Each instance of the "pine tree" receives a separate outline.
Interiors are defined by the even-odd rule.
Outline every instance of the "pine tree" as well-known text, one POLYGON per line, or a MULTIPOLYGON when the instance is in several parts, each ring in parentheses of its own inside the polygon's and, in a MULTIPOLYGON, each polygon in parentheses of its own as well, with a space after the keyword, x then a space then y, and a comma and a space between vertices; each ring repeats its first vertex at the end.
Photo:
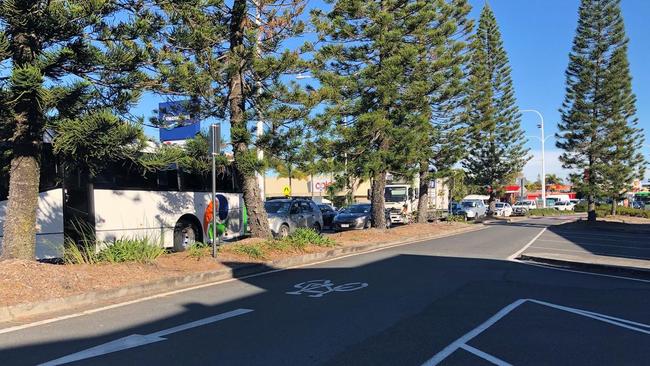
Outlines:
POLYGON ((463 163, 470 183, 488 190, 490 194, 490 211, 494 213, 496 193, 501 186, 508 183, 521 170, 529 159, 528 150, 524 147, 525 139, 524 133, 520 125, 520 115, 516 102, 511 76, 511 71, 496 19, 487 3, 482 10, 476 33, 471 44, 471 55, 468 99, 466 116, 469 130, 468 155, 463 163))
POLYGON ((321 84, 320 93, 326 109, 316 120, 317 125, 328 126, 334 152, 340 166, 346 161, 344 178, 348 183, 351 177, 371 180, 372 222, 375 227, 385 227, 384 196, 387 172, 410 176, 417 153, 422 147, 420 133, 414 127, 429 123, 432 117, 430 97, 441 90, 442 78, 448 75, 441 71, 449 61, 448 44, 467 8, 464 1, 384 0, 331 0, 332 8, 330 12, 314 11, 312 20, 324 45, 317 50, 313 71, 321 84), (431 62, 437 57, 442 58, 439 63, 431 62))
POLYGON ((576 189, 588 197, 588 217, 591 222, 596 220, 595 198, 604 194, 613 198, 613 213, 616 208, 616 202, 630 187, 634 179, 643 177, 646 162, 638 149, 643 145, 644 139, 636 117, 635 97, 632 91, 627 51, 627 42, 619 0, 582 0, 579 10, 579 20, 566 74, 567 93, 561 109, 562 121, 559 125, 557 146, 565 151, 560 157, 563 167, 580 171, 571 177, 576 189))
POLYGON ((283 118, 289 123, 305 113, 301 104, 302 93, 294 83, 287 83, 283 76, 301 71, 301 62, 298 49, 288 50, 283 43, 286 39, 299 35, 305 27, 298 17, 304 7, 304 1, 234 0, 231 4, 224 1, 200 0, 177 1, 161 0, 157 2, 169 19, 169 33, 162 34, 160 56, 157 66, 159 75, 158 91, 171 96, 191 97, 194 102, 197 115, 207 118, 229 119, 231 135, 230 139, 233 149, 235 164, 250 219, 249 223, 252 235, 256 237, 270 237, 271 233, 256 176, 265 169, 264 162, 257 158, 256 147, 262 148, 262 142, 254 139, 249 124, 255 120, 271 118, 278 120, 283 118))
MULTIPOLYGON (((69 119, 66 124, 79 122, 88 126, 115 122, 114 118, 107 116, 107 111, 118 114, 125 112, 129 104, 138 98, 140 90, 147 78, 138 68, 148 60, 147 46, 135 40, 143 33, 155 32, 158 24, 155 17, 142 7, 139 1, 117 0, 52 1, 38 0, 0 0, 0 64, 9 65, 7 85, 3 85, 2 109, 6 115, 1 121, 2 141, 11 157, 9 195, 4 230, 2 258, 34 259, 36 220, 40 172, 40 158, 45 128, 66 120, 67 108, 87 102, 87 112, 94 107, 101 112, 87 114, 79 119, 69 119), (119 24, 111 24, 108 20, 120 13, 126 19, 119 24)), ((97 128, 98 133, 107 132, 97 128)), ((63 133, 72 131, 66 128, 63 133)))

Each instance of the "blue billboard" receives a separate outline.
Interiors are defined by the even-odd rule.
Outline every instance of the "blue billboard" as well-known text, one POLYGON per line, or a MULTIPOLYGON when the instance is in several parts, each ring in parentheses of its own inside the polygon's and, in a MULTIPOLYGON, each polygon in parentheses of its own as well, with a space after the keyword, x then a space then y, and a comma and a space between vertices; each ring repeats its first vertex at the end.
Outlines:
POLYGON ((176 101, 159 103, 159 122, 161 126, 159 129, 159 137, 161 142, 183 140, 193 138, 196 134, 200 133, 200 121, 194 118, 189 112, 187 107, 191 101, 187 100, 185 101, 176 101))

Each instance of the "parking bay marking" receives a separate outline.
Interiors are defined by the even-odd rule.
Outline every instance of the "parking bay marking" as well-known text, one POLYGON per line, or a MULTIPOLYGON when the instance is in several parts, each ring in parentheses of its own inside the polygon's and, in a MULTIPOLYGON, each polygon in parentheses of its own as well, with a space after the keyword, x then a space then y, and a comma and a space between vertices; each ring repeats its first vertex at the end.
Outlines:
POLYGON ((650 335, 650 325, 585 310, 554 304, 539 300, 533 299, 519 299, 508 305, 500 310, 486 321, 459 338, 446 347, 424 363, 423 366, 430 366, 437 365, 446 359, 446 358, 459 349, 465 350, 494 364, 504 366, 510 364, 492 355, 488 354, 469 345, 467 343, 524 303, 530 302, 564 311, 621 327, 645 334, 650 335))
POLYGON ((355 291, 367 287, 368 283, 357 282, 347 283, 335 286, 331 280, 311 280, 293 285, 299 290, 286 292, 286 294, 295 295, 310 294, 309 297, 321 297, 329 293, 336 292, 344 292, 355 291))
POLYGON ((72 354, 41 364, 41 366, 59 365, 82 360, 137 347, 166 340, 164 336, 223 320, 248 313, 254 311, 250 309, 237 309, 235 310, 187 323, 153 333, 144 335, 134 334, 97 346, 72 354))

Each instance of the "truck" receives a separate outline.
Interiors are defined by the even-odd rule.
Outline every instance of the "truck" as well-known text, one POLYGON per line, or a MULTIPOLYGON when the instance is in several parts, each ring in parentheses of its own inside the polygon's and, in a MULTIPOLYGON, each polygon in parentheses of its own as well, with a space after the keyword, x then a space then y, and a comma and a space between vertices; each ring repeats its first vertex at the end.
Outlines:
MULTIPOLYGON (((419 179, 417 178, 411 183, 407 183, 391 182, 387 184, 384 191, 385 205, 390 214, 391 224, 407 224, 415 219, 415 215, 418 209, 419 197, 419 179)), ((444 179, 439 179, 430 180, 427 198, 427 214, 430 221, 448 216, 449 198, 449 190, 445 184, 444 179)))

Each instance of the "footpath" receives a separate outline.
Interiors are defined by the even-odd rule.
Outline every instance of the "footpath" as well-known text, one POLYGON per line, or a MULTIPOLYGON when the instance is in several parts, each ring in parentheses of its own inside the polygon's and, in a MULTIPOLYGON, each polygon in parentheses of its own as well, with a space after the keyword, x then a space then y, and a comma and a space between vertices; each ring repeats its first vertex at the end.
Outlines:
POLYGON ((587 222, 585 217, 580 219, 549 227, 541 233, 517 259, 565 267, 583 269, 629 275, 644 278, 650 278, 650 220, 633 218, 613 218, 600 219, 594 223, 587 222))
MULTIPOLYGON (((208 256, 196 258, 186 252, 165 255, 152 264, 124 263, 120 264, 68 265, 39 263, 31 261, 12 261, 0 262, 0 291, 3 295, 0 299, 0 329, 29 321, 34 321, 75 311, 85 311, 114 303, 123 302, 154 296, 162 296, 169 292, 209 285, 229 280, 276 270, 298 267, 343 256, 444 237, 483 229, 484 225, 461 223, 439 223, 435 224, 414 224, 386 230, 375 229, 326 235, 335 240, 336 245, 332 247, 309 247, 293 252, 273 252, 262 258, 255 258, 246 255, 240 250, 248 245, 246 241, 224 246, 216 261, 208 256)), ((255 247, 254 239, 246 239, 251 241, 250 246, 255 247)))

